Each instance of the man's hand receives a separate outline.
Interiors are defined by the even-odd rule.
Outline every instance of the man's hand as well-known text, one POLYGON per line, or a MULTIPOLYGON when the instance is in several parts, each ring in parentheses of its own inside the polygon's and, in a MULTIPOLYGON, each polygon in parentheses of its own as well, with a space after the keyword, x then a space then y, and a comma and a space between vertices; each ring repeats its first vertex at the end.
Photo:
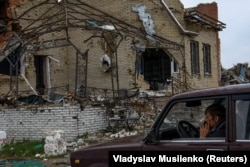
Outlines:
POLYGON ((206 122, 206 123, 200 126, 200 138, 204 138, 208 136, 209 132, 209 122, 206 122))

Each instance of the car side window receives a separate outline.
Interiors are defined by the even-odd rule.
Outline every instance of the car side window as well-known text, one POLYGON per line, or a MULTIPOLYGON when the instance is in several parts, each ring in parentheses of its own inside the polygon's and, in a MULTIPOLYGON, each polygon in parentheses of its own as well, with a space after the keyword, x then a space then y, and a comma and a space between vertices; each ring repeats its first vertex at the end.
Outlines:
POLYGON ((236 139, 239 140, 250 140, 250 100, 236 100, 235 103, 236 122, 236 139))
POLYGON ((183 120, 188 121, 193 123, 196 127, 199 126, 200 122, 204 115, 203 111, 203 107, 199 105, 200 106, 191 106, 187 107, 185 102, 179 102, 181 103, 176 103, 171 109, 165 118, 160 128, 161 129, 166 129, 176 128, 176 124, 180 121, 183 120))
POLYGON ((216 99, 209 99, 186 101, 177 102, 174 104, 172 106, 168 113, 165 116, 160 125, 158 134, 159 140, 177 140, 190 138, 195 139, 193 138, 199 139, 200 137, 199 135, 200 125, 204 123, 204 121, 205 111, 207 107, 213 104, 218 104, 225 105, 225 101, 226 102, 225 98, 218 98, 216 99), (181 129, 177 127, 181 124, 179 123, 183 123, 183 125, 181 129), (192 125, 187 125, 190 124, 192 125), (183 133, 181 132, 184 131, 183 133), (194 134, 189 134, 192 133, 194 134))

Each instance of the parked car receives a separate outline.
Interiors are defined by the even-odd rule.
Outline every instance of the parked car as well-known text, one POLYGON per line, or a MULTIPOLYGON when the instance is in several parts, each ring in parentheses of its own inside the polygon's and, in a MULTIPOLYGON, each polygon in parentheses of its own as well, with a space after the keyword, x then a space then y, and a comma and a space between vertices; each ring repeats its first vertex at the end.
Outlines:
POLYGON ((104 166, 109 166, 109 152, 112 151, 245 151, 250 150, 250 84, 241 84, 237 85, 234 85, 197 90, 183 93, 172 96, 154 122, 143 139, 137 142, 132 137, 129 139, 120 139, 123 141, 113 141, 103 144, 75 151, 70 154, 71 167, 104 166), (225 126, 226 124, 225 137, 215 137, 199 138, 199 126, 204 122, 204 113, 207 106, 212 104, 218 104, 223 105, 226 109, 225 126))

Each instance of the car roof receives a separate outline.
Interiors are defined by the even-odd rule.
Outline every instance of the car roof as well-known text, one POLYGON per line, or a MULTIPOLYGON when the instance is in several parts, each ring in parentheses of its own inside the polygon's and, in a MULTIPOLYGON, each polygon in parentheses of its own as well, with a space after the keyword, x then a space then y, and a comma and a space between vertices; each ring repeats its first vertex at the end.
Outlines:
POLYGON ((250 93, 250 84, 239 84, 235 85, 230 85, 217 87, 201 89, 191 91, 183 93, 177 94, 171 97, 170 100, 179 99, 187 98, 192 97, 199 97, 223 95, 233 94, 246 93, 250 93))

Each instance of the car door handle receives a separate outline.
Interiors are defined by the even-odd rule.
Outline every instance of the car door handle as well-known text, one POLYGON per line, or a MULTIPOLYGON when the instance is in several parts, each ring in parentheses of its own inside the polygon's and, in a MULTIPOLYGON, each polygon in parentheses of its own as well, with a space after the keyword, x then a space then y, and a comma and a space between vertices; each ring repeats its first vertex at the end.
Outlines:
POLYGON ((206 149, 206 151, 224 151, 224 149, 206 149))

